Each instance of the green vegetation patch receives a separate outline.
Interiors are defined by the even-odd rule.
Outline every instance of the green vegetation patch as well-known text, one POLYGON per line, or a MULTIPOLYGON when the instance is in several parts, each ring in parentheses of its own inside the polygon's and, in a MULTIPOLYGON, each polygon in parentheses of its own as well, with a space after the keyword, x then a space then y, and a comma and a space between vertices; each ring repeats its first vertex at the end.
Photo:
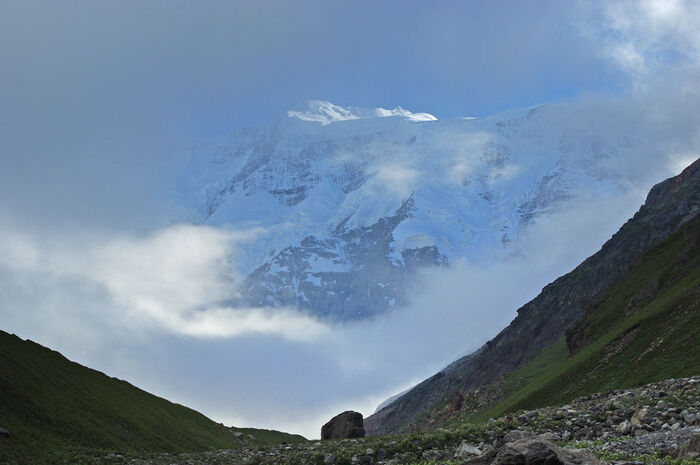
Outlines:
POLYGON ((611 287, 591 305, 585 317, 567 333, 569 345, 579 350, 570 356, 566 340, 562 339, 543 351, 527 364, 506 376, 502 384, 506 399, 466 420, 480 421, 518 410, 535 408, 569 402, 577 397, 602 391, 634 387, 665 379, 698 375, 700 354, 697 339, 700 321, 700 260, 698 237, 700 219, 696 218, 667 240, 648 250, 625 276, 611 287))
POLYGON ((283 441, 289 442, 303 440, 300 436, 263 430, 228 428, 189 408, 170 402, 139 389, 128 383, 70 361, 58 353, 33 342, 0 331, 0 427, 10 430, 12 437, 0 441, 0 462, 15 463, 49 463, 51 457, 60 457, 65 452, 75 456, 77 450, 86 449, 92 454, 95 450, 114 451, 125 453, 199 451, 240 446, 242 441, 234 437, 235 430, 246 434, 245 440, 253 443, 268 444, 283 441))

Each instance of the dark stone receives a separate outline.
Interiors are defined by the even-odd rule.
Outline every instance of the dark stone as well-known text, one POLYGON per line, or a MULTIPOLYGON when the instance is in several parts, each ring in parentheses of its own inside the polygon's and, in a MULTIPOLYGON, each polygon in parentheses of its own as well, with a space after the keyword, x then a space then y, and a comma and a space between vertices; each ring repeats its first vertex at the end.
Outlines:
POLYGON ((604 463, 596 458, 577 450, 560 448, 549 442, 535 439, 536 440, 524 440, 506 444, 497 454, 491 465, 569 465, 573 464, 584 465, 603 465, 604 463))
POLYGON ((504 465, 538 464, 547 465, 559 465, 560 463, 557 458, 557 454, 549 444, 543 441, 529 441, 525 440, 506 444, 498 453, 493 464, 504 465))
POLYGON ((331 420, 322 427, 321 434, 321 439, 363 438, 365 434, 363 423, 363 417, 360 413, 352 411, 346 411, 331 419, 331 420))
POLYGON ((3 428, 0 428, 0 438, 10 438, 11 436, 10 432, 7 430, 3 428))

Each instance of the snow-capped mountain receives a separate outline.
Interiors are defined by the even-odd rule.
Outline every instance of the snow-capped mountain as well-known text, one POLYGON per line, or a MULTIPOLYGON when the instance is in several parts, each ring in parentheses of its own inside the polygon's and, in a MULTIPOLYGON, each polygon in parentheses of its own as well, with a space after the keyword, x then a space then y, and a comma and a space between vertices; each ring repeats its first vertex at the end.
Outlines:
POLYGON ((613 193, 628 190, 629 178, 618 162, 629 157, 644 139, 633 127, 612 130, 585 109, 564 105, 546 105, 480 118, 455 118, 442 121, 427 113, 414 113, 399 107, 393 110, 345 108, 322 101, 311 101, 306 110, 289 112, 270 128, 239 129, 217 143, 202 144, 193 150, 193 162, 181 186, 182 196, 193 211, 194 220, 203 224, 241 228, 259 227, 265 232, 246 245, 234 262, 246 280, 237 284, 243 303, 261 306, 294 306, 334 320, 361 318, 407 303, 407 290, 415 284, 419 268, 448 265, 458 258, 474 262, 502 258, 518 251, 523 231, 541 215, 600 193, 613 193))

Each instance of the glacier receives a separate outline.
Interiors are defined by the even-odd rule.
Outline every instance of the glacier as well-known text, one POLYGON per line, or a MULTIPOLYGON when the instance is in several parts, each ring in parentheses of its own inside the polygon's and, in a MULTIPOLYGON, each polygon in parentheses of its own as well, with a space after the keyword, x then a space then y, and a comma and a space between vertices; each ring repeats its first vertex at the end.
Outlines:
POLYGON ((490 116, 439 119, 428 113, 413 113, 398 106, 394 110, 346 108, 319 100, 309 102, 305 110, 290 111, 270 127, 237 129, 219 140, 202 142, 192 148, 192 160, 178 182, 179 195, 191 222, 213 226, 264 231, 240 249, 232 262, 244 279, 232 284, 236 290, 238 304, 297 308, 333 322, 366 318, 409 304, 409 291, 419 285, 422 271, 463 260, 473 263, 508 259, 527 246, 524 232, 541 217, 598 195, 613 195, 631 189, 635 181, 620 161, 631 159, 645 142, 645 135, 633 125, 611 128, 608 120, 580 105, 554 104, 514 110, 490 116))

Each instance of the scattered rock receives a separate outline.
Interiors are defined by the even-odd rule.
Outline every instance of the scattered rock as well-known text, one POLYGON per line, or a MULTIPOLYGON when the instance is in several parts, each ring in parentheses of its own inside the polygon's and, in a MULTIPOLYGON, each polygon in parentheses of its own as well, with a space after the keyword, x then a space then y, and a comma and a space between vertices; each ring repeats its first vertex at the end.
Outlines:
POLYGON ((535 411, 530 411, 518 417, 518 420, 522 423, 528 423, 532 420, 538 417, 539 417, 539 412, 535 411))
POLYGON ((558 435, 554 433, 550 432, 546 432, 537 436, 538 439, 552 442, 555 441, 560 441, 561 437, 558 435))
POLYGON ((481 450, 463 441, 457 449, 454 455, 455 458, 466 458, 483 454, 481 450))
POLYGON ((346 411, 334 417, 322 427, 321 434, 321 439, 363 438, 365 434, 363 423, 363 416, 358 412, 350 411, 346 411))
POLYGON ((10 438, 11 436, 10 432, 7 430, 3 428, 0 428, 0 438, 10 438))
POLYGON ((630 433, 632 429, 632 425, 630 421, 625 420, 618 425, 617 430, 620 434, 625 435, 629 434, 630 433))
POLYGON ((512 430, 505 434, 504 439, 506 443, 518 441, 526 439, 531 439, 535 437, 535 434, 529 431, 517 430, 512 430))
POLYGON ((652 432, 639 436, 620 438, 616 440, 608 440, 607 442, 593 446, 588 450, 595 451, 614 451, 619 454, 628 455, 659 455, 669 457, 676 457, 682 445, 690 441, 696 432, 693 428, 682 428, 677 430, 667 430, 652 432))
POLYGON ((700 433, 696 433, 686 444, 684 444, 681 448, 678 454, 678 458, 683 459, 694 459, 700 457, 700 433))
MULTIPOLYGON (((577 398, 570 405, 545 407, 532 411, 490 420, 486 424, 474 425, 473 436, 453 443, 456 431, 450 429, 434 430, 427 435, 367 438, 348 438, 335 441, 317 441, 288 444, 261 445, 251 444, 245 434, 240 448, 189 454, 160 454, 157 461, 148 456, 131 460, 128 465, 152 465, 156 463, 184 465, 203 464, 294 465, 351 465, 407 465, 421 461, 445 465, 492 465, 521 463, 536 464, 543 460, 550 460, 547 464, 585 465, 598 464, 585 454, 600 454, 604 456, 635 458, 631 461, 620 460, 612 465, 643 465, 633 460, 643 460, 647 463, 668 463, 677 458, 690 461, 697 460, 700 429, 697 422, 700 405, 700 376, 691 378, 668 380, 632 389, 593 394, 577 398), (562 440, 579 441, 580 451, 569 451, 552 443, 562 440), (515 417, 519 420, 537 418, 518 430, 509 430, 515 417), (531 455, 532 462, 523 462, 524 452, 531 455), (633 416, 639 423, 632 425, 633 416), (469 453, 481 451, 478 456, 469 453), (620 401, 619 409, 613 406, 620 401)), ((105 456, 101 456, 89 463, 103 463, 105 456)))
POLYGON ((630 423, 635 426, 639 426, 643 424, 647 416, 648 416, 649 410, 648 408, 642 408, 638 410, 637 410, 631 418, 630 423))

